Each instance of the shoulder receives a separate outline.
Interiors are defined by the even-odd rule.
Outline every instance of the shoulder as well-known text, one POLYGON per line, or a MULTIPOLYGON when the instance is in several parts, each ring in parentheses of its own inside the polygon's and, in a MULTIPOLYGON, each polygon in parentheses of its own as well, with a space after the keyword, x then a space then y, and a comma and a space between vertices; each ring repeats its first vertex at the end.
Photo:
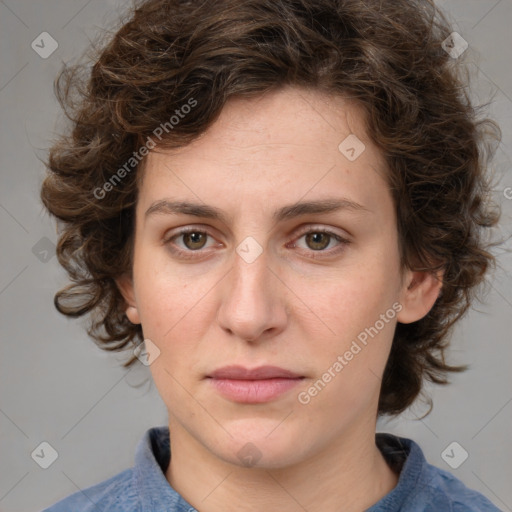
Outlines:
POLYGON ((117 512, 134 512, 138 510, 138 505, 137 494, 132 483, 133 481, 133 473, 132 469, 128 469, 100 483, 73 494, 44 510, 43 512, 68 512, 72 510, 74 512, 98 512, 102 511, 117 512))
POLYGON ((467 487, 458 479, 450 473, 427 463, 425 470, 427 475, 425 488, 429 496, 429 510, 446 510, 452 512, 499 512, 499 509, 480 493, 467 487))
POLYGON ((165 476, 165 470, 170 459, 170 448, 169 431, 167 427, 154 427, 145 432, 136 449, 134 466, 100 483, 83 490, 78 491, 43 511, 44 512, 140 512, 144 510, 158 511, 163 510, 169 512, 187 510, 191 508, 169 484, 165 476))
POLYGON ((389 434, 377 434, 377 443, 389 465, 400 474, 397 486, 369 511, 374 512, 385 512, 397 510, 408 512, 501 512, 487 498, 478 492, 470 489, 449 472, 432 465, 427 462, 421 449, 414 441, 389 434))

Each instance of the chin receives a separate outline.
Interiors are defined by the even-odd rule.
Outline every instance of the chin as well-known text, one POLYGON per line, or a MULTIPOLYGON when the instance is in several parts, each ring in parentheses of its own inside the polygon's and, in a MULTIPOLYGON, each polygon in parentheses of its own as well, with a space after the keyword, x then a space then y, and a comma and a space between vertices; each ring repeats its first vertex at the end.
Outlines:
POLYGON ((307 449, 307 442, 302 431, 282 422, 268 419, 258 421, 253 418, 245 420, 238 420, 235 425, 229 425, 226 429, 233 437, 222 436, 224 443, 217 445, 217 456, 227 462, 243 467, 248 467, 264 469, 270 469, 283 468, 300 462, 303 458, 307 449))

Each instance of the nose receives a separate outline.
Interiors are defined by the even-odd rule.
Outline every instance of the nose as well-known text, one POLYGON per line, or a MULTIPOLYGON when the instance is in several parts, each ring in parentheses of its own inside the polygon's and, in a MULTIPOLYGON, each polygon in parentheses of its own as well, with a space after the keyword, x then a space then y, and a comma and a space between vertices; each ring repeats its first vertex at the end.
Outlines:
POLYGON ((233 268, 223 280, 222 295, 217 317, 218 322, 221 328, 235 338, 254 343, 260 342, 276 336, 284 330, 288 321, 286 302, 286 288, 280 279, 276 276, 277 270, 269 267, 267 251, 263 251, 256 260, 249 263, 235 252, 233 268))

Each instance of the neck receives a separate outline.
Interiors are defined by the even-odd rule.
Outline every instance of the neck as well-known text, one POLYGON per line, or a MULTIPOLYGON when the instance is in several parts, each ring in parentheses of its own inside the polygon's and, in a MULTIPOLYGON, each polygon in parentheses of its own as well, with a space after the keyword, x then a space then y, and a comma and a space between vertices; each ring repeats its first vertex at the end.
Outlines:
POLYGON ((360 512, 376 503, 396 486, 398 477, 389 467, 375 443, 375 425, 349 433, 325 450, 308 459, 291 466, 275 468, 247 468, 227 462, 217 457, 196 440, 177 423, 170 421, 171 459, 165 476, 172 487, 187 501, 202 512, 224 512, 228 509, 246 512, 284 510, 292 512, 321 510, 325 512, 338 512, 342 503, 344 512, 360 512))

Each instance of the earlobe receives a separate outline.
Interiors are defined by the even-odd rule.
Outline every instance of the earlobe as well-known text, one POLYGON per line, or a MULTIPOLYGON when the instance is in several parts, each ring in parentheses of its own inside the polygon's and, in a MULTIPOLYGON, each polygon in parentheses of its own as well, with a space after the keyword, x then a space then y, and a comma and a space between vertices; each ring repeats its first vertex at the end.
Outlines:
POLYGON ((125 275, 117 279, 116 282, 117 286, 121 293, 127 305, 125 312, 127 317, 131 323, 135 324, 139 324, 141 323, 139 314, 136 303, 134 290, 133 281, 131 277, 125 275))
POLYGON ((417 321, 426 316, 435 303, 441 291, 443 275, 441 271, 436 273, 415 271, 409 271, 402 290, 401 299, 402 309, 397 316, 398 322, 407 324, 417 321))
POLYGON ((135 324, 139 324, 141 323, 138 311, 136 307, 134 306, 128 306, 125 312, 127 317, 131 323, 135 324))

